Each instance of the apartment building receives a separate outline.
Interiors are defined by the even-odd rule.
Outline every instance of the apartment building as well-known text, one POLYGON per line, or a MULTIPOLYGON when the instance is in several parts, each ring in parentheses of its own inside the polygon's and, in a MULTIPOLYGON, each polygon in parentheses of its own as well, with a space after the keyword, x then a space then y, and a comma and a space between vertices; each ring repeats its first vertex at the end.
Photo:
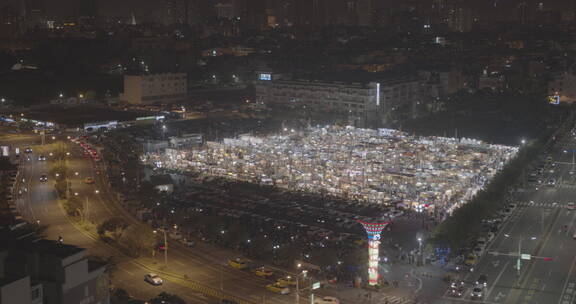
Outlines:
POLYGON ((183 100, 187 95, 187 75, 184 73, 166 73, 163 74, 129 75, 124 75, 124 91, 120 95, 120 100, 131 104, 154 103, 165 103, 183 100))
POLYGON ((86 256, 86 249, 60 243, 56 241, 25 239, 4 239, 8 244, 4 246, 0 250, 0 303, 39 304, 109 304, 109 279, 106 271, 106 264, 90 260, 86 256))

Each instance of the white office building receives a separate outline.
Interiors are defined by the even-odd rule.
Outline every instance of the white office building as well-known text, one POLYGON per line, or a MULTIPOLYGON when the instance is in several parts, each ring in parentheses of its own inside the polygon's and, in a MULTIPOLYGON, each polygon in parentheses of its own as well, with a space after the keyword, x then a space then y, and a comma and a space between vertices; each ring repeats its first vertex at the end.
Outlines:
POLYGON ((339 113, 346 114, 357 125, 375 124, 384 125, 396 119, 405 117, 398 117, 398 113, 402 112, 411 117, 415 115, 415 106, 420 100, 421 81, 417 78, 404 77, 364 83, 326 82, 299 80, 261 80, 256 86, 256 101, 273 106, 283 106, 306 109, 310 111, 332 113, 339 113))
POLYGON ((185 73, 167 73, 163 74, 131 75, 124 75, 124 92, 119 95, 121 101, 133 104, 168 103, 183 100, 187 95, 187 77, 185 73))

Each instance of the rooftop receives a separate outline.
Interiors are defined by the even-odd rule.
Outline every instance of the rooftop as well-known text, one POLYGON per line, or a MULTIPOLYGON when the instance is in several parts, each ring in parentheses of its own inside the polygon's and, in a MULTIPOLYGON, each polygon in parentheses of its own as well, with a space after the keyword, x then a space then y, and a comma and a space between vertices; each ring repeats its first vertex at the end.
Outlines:
POLYGON ((14 249, 32 253, 38 253, 42 254, 51 255, 61 258, 66 258, 86 250, 83 248, 77 247, 72 245, 62 244, 56 241, 48 240, 38 240, 34 241, 26 240, 16 240, 12 238, 9 242, 2 242, 0 249, 14 249))

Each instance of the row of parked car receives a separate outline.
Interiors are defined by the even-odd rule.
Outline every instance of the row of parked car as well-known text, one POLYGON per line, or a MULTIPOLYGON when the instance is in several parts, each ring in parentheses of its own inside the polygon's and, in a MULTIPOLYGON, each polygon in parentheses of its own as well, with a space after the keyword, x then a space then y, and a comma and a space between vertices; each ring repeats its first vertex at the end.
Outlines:
POLYGON ((508 218, 517 207, 517 204, 509 204, 500 211, 499 211, 497 215, 492 218, 483 221, 482 228, 482 232, 480 236, 473 242, 473 245, 464 262, 465 265, 470 266, 474 266, 477 262, 480 256, 482 256, 487 248, 489 243, 493 240, 501 226, 508 218))
MULTIPOLYGON (((274 293, 284 295, 290 294, 294 288, 299 284, 297 283, 303 284, 303 282, 297 282, 295 277, 282 272, 273 270, 263 266, 256 266, 251 260, 239 257, 228 261, 228 265, 233 268, 240 270, 251 271, 254 275, 274 281, 266 286, 267 290, 274 293)), ((325 296, 323 297, 318 297, 314 299, 314 304, 338 304, 341 302, 335 297, 325 296)))
POLYGON ((23 218, 17 208, 13 195, 14 189, 17 185, 18 171, 16 170, 12 170, 8 171, 4 171, 7 178, 3 178, 2 181, 4 191, 0 194, 4 196, 6 204, 2 208, 0 212, 0 222, 6 224, 8 229, 13 230, 18 229, 26 226, 27 222, 23 218))

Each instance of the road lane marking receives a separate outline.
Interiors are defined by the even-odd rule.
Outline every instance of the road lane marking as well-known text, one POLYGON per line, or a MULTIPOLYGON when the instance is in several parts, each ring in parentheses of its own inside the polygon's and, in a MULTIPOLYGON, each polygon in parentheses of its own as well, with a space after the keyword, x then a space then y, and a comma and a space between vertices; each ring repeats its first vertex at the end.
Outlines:
POLYGON ((135 276, 135 274, 123 268, 120 269, 132 276, 135 276))
POLYGON ((188 266, 186 264, 181 262, 182 261, 177 260, 173 261, 178 264, 184 266, 188 266))
POLYGON ((504 266, 494 281, 491 285, 492 285, 488 290, 488 291, 486 295, 486 299, 488 299, 494 288, 497 284, 503 274, 506 270, 508 266, 510 263, 510 261, 507 261, 504 266))
POLYGON ((568 296, 570 298, 571 296, 567 293, 567 289, 569 282, 570 279, 574 270, 574 268, 576 264, 576 257, 575 257, 572 262, 569 272, 565 280, 565 281, 564 285, 562 289, 562 293, 560 297, 558 302, 559 304, 563 304, 565 302, 562 300, 568 296))

